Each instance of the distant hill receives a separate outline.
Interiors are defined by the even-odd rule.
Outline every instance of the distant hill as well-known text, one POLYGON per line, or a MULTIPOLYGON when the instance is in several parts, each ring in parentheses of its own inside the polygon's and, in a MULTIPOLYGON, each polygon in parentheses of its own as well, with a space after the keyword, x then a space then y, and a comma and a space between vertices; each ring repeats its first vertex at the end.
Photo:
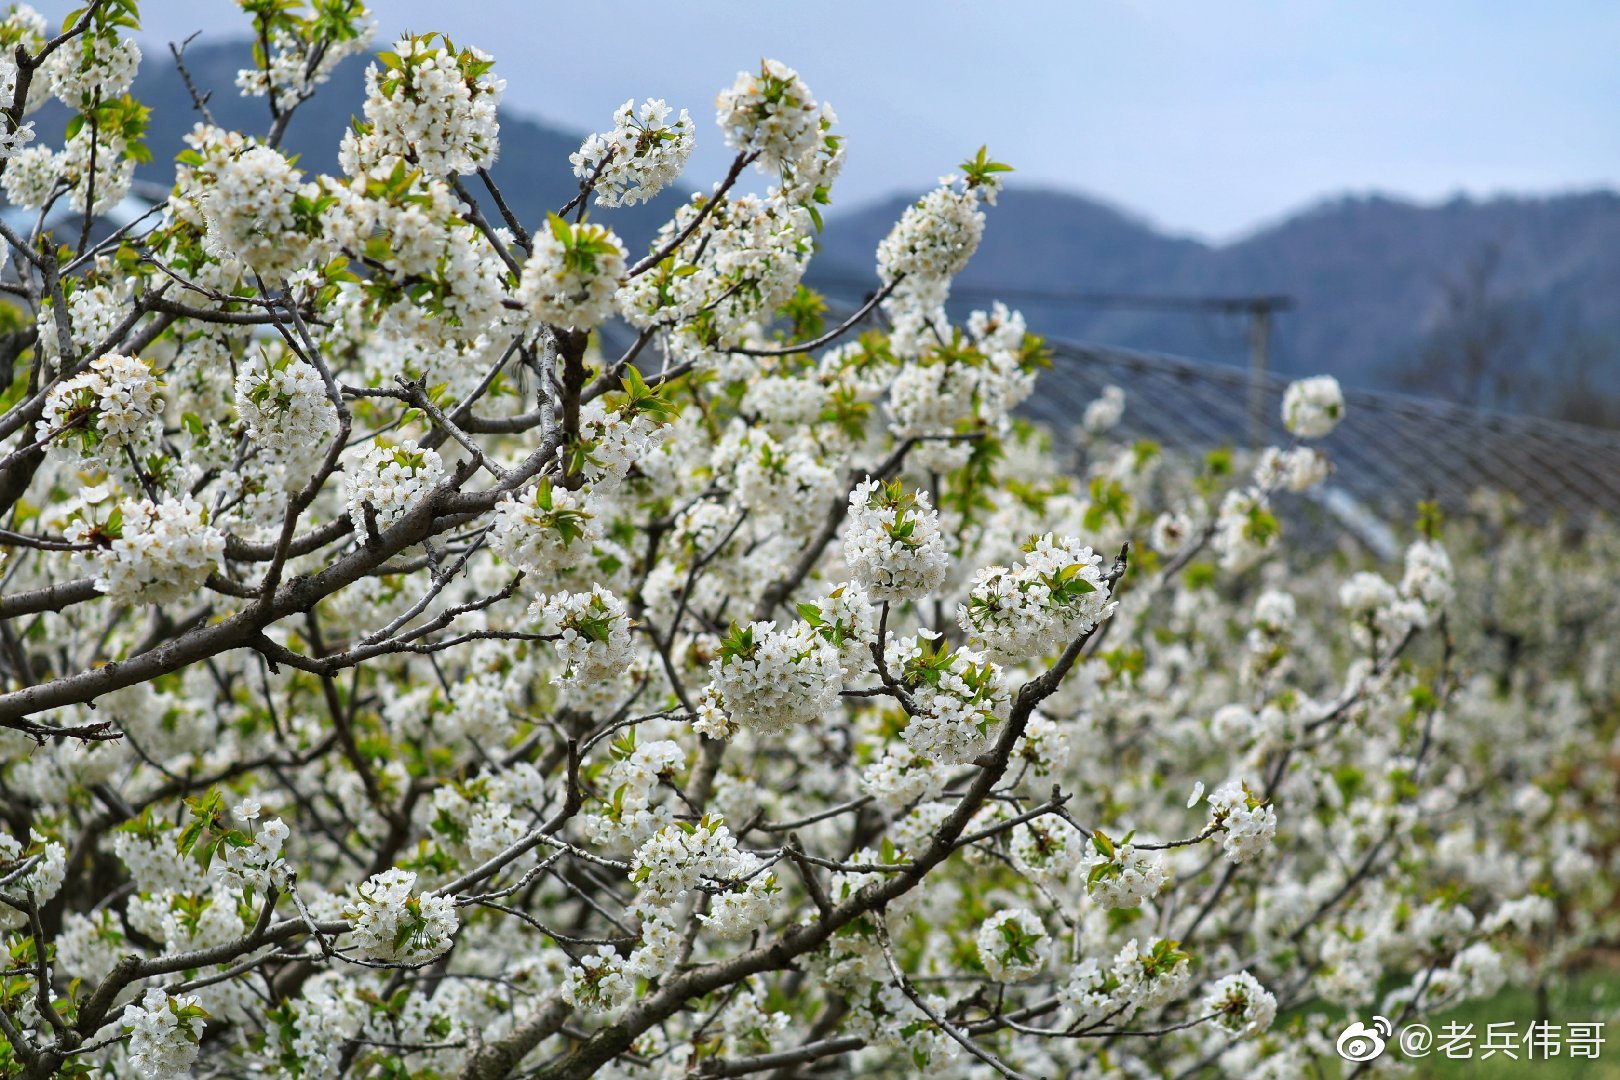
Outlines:
MULTIPOLYGON (((1604 420, 1561 398, 1572 380, 1586 379, 1592 392, 1620 391, 1620 194, 1605 191, 1536 198, 1457 199, 1438 206, 1421 206, 1384 197, 1349 197, 1327 202, 1235 242, 1217 246, 1167 235, 1119 210, 1079 195, 1013 187, 990 210, 984 241, 958 282, 963 307, 984 306, 990 295, 1002 295, 1043 334, 1246 364, 1247 332, 1244 316, 1112 310, 1073 306, 1029 294, 1291 295, 1299 306, 1278 317, 1273 337, 1273 369, 1286 373, 1332 372, 1350 383, 1373 388, 1414 389, 1480 404, 1604 420), (1458 372, 1472 353, 1487 370, 1470 386, 1458 372)), ((872 252, 910 200, 896 198, 830 219, 823 241, 823 280, 831 291, 851 292, 850 279, 871 281, 872 252)))
MULTIPOLYGON (((1277 317, 1271 366, 1283 374, 1332 372, 1351 385, 1427 393, 1456 401, 1620 425, 1620 194, 1604 191, 1535 198, 1458 199, 1430 207, 1377 196, 1330 200, 1230 244, 1214 245, 1165 233, 1129 213, 1078 194, 1013 186, 992 209, 983 245, 957 283, 958 306, 964 311, 997 296, 1022 309, 1033 328, 1046 335, 1246 364, 1247 327, 1241 315, 1093 309, 1051 300, 1050 294, 1100 293, 1193 296, 1277 293, 1293 296, 1298 308, 1277 317)), ((501 153, 493 172, 517 215, 532 229, 578 190, 567 159, 583 136, 503 111, 501 153)), ((855 299, 872 286, 874 249, 913 196, 830 212, 810 281, 838 298, 855 299)), ((343 130, 362 107, 364 59, 352 58, 295 118, 284 145, 311 169, 331 171, 343 130)), ((149 141, 156 160, 141 175, 166 186, 173 179, 169 162, 198 116, 170 57, 153 49, 137 81, 136 94, 154 109, 149 141)), ((249 60, 247 44, 196 44, 186 54, 187 64, 221 124, 261 132, 268 125, 266 102, 238 95, 234 73, 249 60)), ((639 252, 686 193, 672 190, 645 207, 591 211, 639 252)), ((40 118, 45 139, 59 132, 60 114, 40 118)))

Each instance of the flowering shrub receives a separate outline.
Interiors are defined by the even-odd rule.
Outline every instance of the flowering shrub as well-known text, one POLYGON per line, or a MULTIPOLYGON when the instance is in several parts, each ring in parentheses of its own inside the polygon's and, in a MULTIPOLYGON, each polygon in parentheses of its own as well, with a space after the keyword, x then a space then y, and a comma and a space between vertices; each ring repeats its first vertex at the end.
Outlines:
MULTIPOLYGON (((768 60, 721 92, 717 121, 737 157, 721 183, 681 203, 645 253, 614 235, 610 210, 672 185, 700 133, 660 100, 622 107, 571 161, 582 195, 544 221, 519 221, 473 194, 499 150, 500 79, 488 54, 422 34, 377 55, 339 176, 306 175, 277 149, 287 126, 341 57, 368 48, 368 13, 353 3, 244 3, 260 46, 237 85, 268 106, 262 134, 196 126, 152 226, 75 247, 1 227, 11 269, 1 452, 0 931, 12 960, 0 985, 0 1076, 740 1076, 810 1068, 847 1076, 1306 1075, 1330 1057, 1340 1009, 1411 1019, 1514 982, 1544 984, 1615 930, 1615 674, 1599 642, 1620 630, 1607 600, 1620 534, 1599 524, 1573 537, 1520 524, 1500 499, 1460 523, 1424 512, 1396 569, 1322 528, 1302 555, 1292 541, 1300 498, 1334 468, 1317 445, 1345 410, 1331 378, 1298 383, 1284 401, 1289 445, 1193 458, 1110 441, 1131 392, 1115 386, 1076 419, 1079 463, 1013 413, 1048 364, 1044 344, 1002 304, 953 325, 944 303, 992 217, 1003 166, 982 150, 904 213, 877 251, 873 301, 837 324, 801 281, 845 150, 834 113, 792 69, 768 60), (622 353, 599 330, 616 318, 635 335, 622 353), (750 166, 766 176, 766 195, 735 193, 750 166)), ((22 5, 0 18, 3 186, 17 206, 108 205, 140 155, 133 0, 99 0, 57 32, 22 5), (78 113, 58 149, 24 117, 52 94, 78 113)))

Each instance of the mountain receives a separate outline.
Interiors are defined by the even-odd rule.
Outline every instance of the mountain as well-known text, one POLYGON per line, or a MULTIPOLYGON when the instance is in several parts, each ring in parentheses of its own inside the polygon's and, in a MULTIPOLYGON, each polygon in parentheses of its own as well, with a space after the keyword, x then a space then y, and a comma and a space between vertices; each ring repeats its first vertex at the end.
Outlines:
MULTIPOLYGON (((1620 392, 1614 359, 1620 346, 1620 194, 1604 191, 1543 197, 1458 198, 1434 207, 1379 196, 1347 197, 1326 202, 1230 244, 1215 245, 1169 236, 1119 210, 1076 194, 1012 187, 988 213, 982 245, 958 280, 955 294, 963 311, 1001 296, 1043 334, 1247 364, 1247 315, 1096 307, 1057 297, 1102 294, 1181 297, 1289 296, 1296 307, 1274 316, 1271 367, 1286 374, 1331 372, 1353 385, 1426 391, 1476 404, 1559 414, 1580 404, 1560 400, 1570 379, 1586 379, 1594 391, 1620 392)), ((830 218, 822 243, 827 291, 849 296, 853 279, 870 284, 873 251, 910 200, 897 198, 830 218)))

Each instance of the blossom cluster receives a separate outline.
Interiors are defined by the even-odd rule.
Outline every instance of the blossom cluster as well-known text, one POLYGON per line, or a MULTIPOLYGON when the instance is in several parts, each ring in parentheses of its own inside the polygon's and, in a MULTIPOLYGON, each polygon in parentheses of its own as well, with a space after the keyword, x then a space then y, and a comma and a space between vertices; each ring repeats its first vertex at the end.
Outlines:
POLYGON ((945 765, 967 764, 984 751, 1010 709, 1010 693, 1000 668, 969 648, 950 649, 937 639, 931 642, 918 638, 900 639, 890 650, 899 680, 912 697, 909 720, 901 734, 909 748, 918 755, 945 765))
POLYGON ((85 371, 62 381, 50 390, 41 419, 36 423, 36 437, 50 452, 72 457, 87 464, 109 465, 127 450, 141 450, 153 443, 158 435, 162 402, 160 385, 149 365, 138 358, 109 352, 93 360, 85 371))
POLYGON ((636 851, 630 875, 642 897, 654 903, 670 903, 683 898, 707 882, 730 882, 750 875, 759 867, 759 860, 750 853, 739 850, 735 838, 723 822, 706 817, 695 825, 678 824, 662 829, 636 851))
POLYGON ((447 950, 458 928, 457 917, 450 898, 415 891, 417 874, 395 868, 373 876, 356 887, 343 915, 352 925, 352 938, 358 957, 393 963, 418 963, 436 958, 447 950))
POLYGON ((980 961, 991 978, 999 982, 1017 982, 1035 975, 1044 965, 1043 949, 1047 939, 1047 933, 1039 918, 1026 909, 1004 909, 982 922, 976 937, 977 952, 980 961))
POLYGON ((681 248, 630 280, 617 293, 618 312, 638 329, 666 329, 668 349, 683 361, 714 361, 724 355, 720 346, 744 340, 760 319, 768 319, 795 295, 813 248, 814 218, 804 206, 781 199, 764 199, 749 195, 704 197, 696 194, 663 226, 654 242, 657 251, 681 248), (682 236, 692 236, 692 244, 677 245, 682 236))
POLYGON ((1209 794, 1208 803, 1212 811, 1211 824, 1222 833, 1222 845, 1228 860, 1235 863, 1249 862, 1259 857, 1273 844, 1277 829, 1277 817, 1275 809, 1256 798, 1244 782, 1234 781, 1225 784, 1209 794))
POLYGON ((279 114, 299 107, 318 87, 326 83, 342 61, 364 52, 373 39, 377 24, 363 3, 351 2, 300 19, 285 8, 275 13, 282 17, 262 28, 259 36, 264 45, 256 66, 239 70, 234 83, 245 97, 268 97, 279 114))
POLYGON ((336 411, 322 378, 315 368, 288 350, 274 356, 263 353, 252 355, 239 367, 234 385, 236 410, 246 426, 248 436, 268 453, 281 456, 291 462, 310 463, 324 454, 338 426, 336 411))
POLYGON ((898 481, 884 483, 869 479, 857 485, 849 495, 850 514, 843 545, 843 558, 857 581, 861 582, 876 601, 913 600, 934 591, 942 584, 950 562, 939 527, 938 515, 925 491, 907 491, 898 481))
POLYGON ((544 580, 575 563, 601 536, 600 522, 588 508, 589 502, 576 492, 553 485, 547 477, 516 495, 509 495, 498 505, 490 532, 490 546, 505 560, 524 572, 544 580))
POLYGON ((1275 996, 1267 990, 1246 970, 1220 978, 1207 989, 1200 1012, 1217 1014, 1219 1024, 1233 1031, 1249 1035, 1263 1033, 1269 1029, 1276 1016, 1277 1004, 1275 996))
POLYGON ((1113 842, 1099 832, 1095 838, 1096 856, 1089 866, 1086 885, 1088 894, 1105 908, 1114 909, 1135 908, 1159 893, 1167 881, 1163 865, 1153 856, 1139 852, 1129 841, 1113 842))
POLYGON ((221 564, 225 547, 225 535, 208 523, 206 509, 193 498, 166 498, 157 503, 147 499, 122 501, 102 524, 81 519, 69 535, 83 543, 95 545, 96 588, 119 604, 162 604, 190 597, 221 564))
POLYGON ((963 178, 943 177, 939 186, 908 208, 876 250, 879 276, 893 293, 883 304, 895 324, 895 343, 903 353, 914 354, 938 334, 945 323, 944 306, 953 278, 960 273, 981 243, 986 219, 980 203, 994 203, 998 184, 994 174, 1008 167, 985 160, 982 148, 978 160, 965 165, 963 178))
POLYGON ((820 460, 815 447, 801 440, 786 448, 765 432, 743 429, 716 448, 716 465, 733 469, 737 502, 750 513, 765 515, 780 521, 785 532, 801 536, 825 519, 829 503, 843 499, 843 490, 836 472, 820 460))
POLYGON ((205 242, 210 254, 223 260, 235 258, 269 279, 279 280, 306 262, 310 249, 306 237, 314 195, 313 185, 302 184, 302 174, 282 154, 264 145, 252 145, 226 160, 213 174, 213 183, 205 204, 207 231, 205 242))
POLYGON ((1324 437, 1336 427, 1344 412, 1344 398, 1337 380, 1330 376, 1321 376, 1299 380, 1290 384, 1285 393, 1282 408, 1284 424, 1289 431, 1303 438, 1315 439, 1324 437))
POLYGON ((588 592, 572 593, 565 591, 536 598, 530 608, 540 634, 554 639, 557 653, 564 666, 554 680, 560 685, 586 685, 606 680, 623 668, 632 658, 630 624, 624 603, 610 592, 594 585, 588 592))
POLYGON ((132 1003, 126 1006, 122 1015, 124 1025, 130 1032, 129 1062, 141 1076, 149 1078, 167 1078, 185 1075, 197 1058, 207 1015, 197 1004, 197 998, 190 996, 173 997, 156 988, 147 989, 139 1005, 132 1003))
POLYGON ((392 51, 378 54, 382 67, 372 64, 366 71, 365 122, 344 137, 339 160, 347 175, 357 176, 395 160, 408 160, 432 177, 474 172, 493 163, 499 147, 498 107, 506 82, 491 73, 493 58, 477 48, 456 49, 447 36, 426 33, 396 40, 392 51))
POLYGON ((442 458, 436 451, 408 439, 392 445, 378 439, 351 461, 347 474, 347 510, 357 534, 366 535, 386 529, 406 514, 443 479, 445 472, 442 458))
POLYGON ((76 108, 90 104, 95 97, 111 99, 123 94, 131 87, 142 58, 141 50, 133 39, 120 37, 109 28, 87 33, 68 47, 59 49, 46 59, 46 71, 52 92, 63 104, 76 108))
POLYGON ((877 257, 879 269, 886 282, 905 276, 926 281, 952 278, 959 274, 978 247, 986 220, 976 197, 947 185, 936 189, 905 211, 899 222, 879 245, 877 257))
POLYGON ((1026 544, 1024 558, 1014 567, 989 566, 977 571, 967 601, 958 608, 958 622, 966 632, 982 643, 988 656, 1004 664, 1060 649, 1065 643, 1090 630, 1117 606, 1109 600, 1109 587, 1101 578, 1100 557, 1073 536, 1057 540, 1049 533, 1026 544))
POLYGON ((717 119, 728 145, 737 150, 757 155, 758 167, 770 171, 779 170, 799 160, 820 136, 822 114, 809 89, 794 70, 777 61, 764 60, 757 72, 740 72, 732 86, 722 91, 717 98, 717 119))
POLYGON ((517 298, 537 321, 585 329, 600 325, 614 313, 614 296, 625 274, 625 247, 612 232, 603 227, 587 224, 571 225, 553 214, 548 229, 536 237, 533 252, 523 268, 517 298))
POLYGON ((672 109, 661 99, 648 99, 637 108, 633 99, 625 102, 613 115, 614 127, 611 132, 591 134, 570 158, 576 177, 594 183, 595 203, 605 207, 634 205, 651 199, 680 175, 695 144, 695 126, 684 108, 671 123, 672 109))
POLYGON ((758 622, 734 629, 720 644, 719 655, 710 665, 711 683, 704 696, 729 717, 723 730, 739 725, 767 734, 783 731, 794 725, 812 723, 835 706, 842 683, 839 650, 809 622, 796 622, 784 631, 778 631, 774 622, 758 622))

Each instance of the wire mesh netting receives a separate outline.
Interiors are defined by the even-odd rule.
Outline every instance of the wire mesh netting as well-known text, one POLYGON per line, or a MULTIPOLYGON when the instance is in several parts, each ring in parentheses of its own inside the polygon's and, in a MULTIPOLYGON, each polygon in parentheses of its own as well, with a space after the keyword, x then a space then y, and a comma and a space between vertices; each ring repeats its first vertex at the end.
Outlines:
MULTIPOLYGON (((1402 395, 1345 389, 1346 416, 1336 430, 1320 444, 1337 466, 1333 482, 1371 509, 1407 516, 1415 502, 1432 498, 1448 509, 1463 509, 1480 490, 1501 490, 1513 495, 1530 515, 1620 513, 1620 433, 1555 421, 1502 414, 1402 395)), ((1256 435, 1265 443, 1288 442, 1280 417, 1282 395, 1290 380, 1277 376, 1254 377, 1243 369, 1162 355, 1089 344, 1057 343, 1052 370, 1044 374, 1022 411, 1067 438, 1088 404, 1112 384, 1126 391, 1126 409, 1117 434, 1126 439, 1150 439, 1168 448, 1194 450, 1248 445, 1256 435)))

